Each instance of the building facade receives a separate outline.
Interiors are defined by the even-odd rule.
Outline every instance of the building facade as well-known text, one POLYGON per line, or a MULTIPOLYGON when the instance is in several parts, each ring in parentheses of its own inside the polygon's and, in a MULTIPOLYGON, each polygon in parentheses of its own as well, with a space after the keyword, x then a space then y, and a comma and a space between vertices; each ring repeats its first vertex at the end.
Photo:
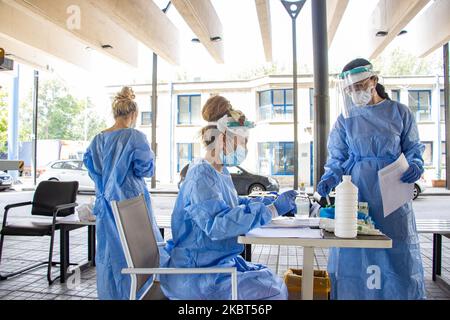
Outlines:
MULTIPOLYGON (((274 177, 280 181, 281 185, 287 187, 293 184, 294 163, 293 140, 293 100, 292 77, 277 75, 242 81, 173 83, 162 83, 158 85, 156 172, 158 182, 162 184, 173 184, 178 182, 181 169, 194 158, 203 156, 204 149, 200 141, 199 131, 206 123, 201 116, 202 107, 211 96, 219 94, 229 99, 234 108, 241 110, 252 120, 256 121, 256 127, 252 130, 248 145, 249 154, 242 166, 248 170, 257 173, 274 177)), ((410 107, 416 117, 421 139, 426 147, 424 156, 426 168, 426 181, 440 177, 445 180, 445 147, 443 82, 441 77, 388 77, 383 79, 383 83, 393 99, 410 107)), ((299 151, 299 182, 308 185, 313 185, 313 139, 314 101, 313 78, 310 74, 298 78, 298 91, 299 123, 298 127, 299 151)), ((151 104, 151 85, 133 85, 140 111, 138 126, 151 140, 151 125, 152 121, 151 104)), ((338 92, 333 82, 330 85, 330 97, 331 127, 340 113, 338 92)), ((118 85, 107 88, 112 96, 121 89, 118 85)))

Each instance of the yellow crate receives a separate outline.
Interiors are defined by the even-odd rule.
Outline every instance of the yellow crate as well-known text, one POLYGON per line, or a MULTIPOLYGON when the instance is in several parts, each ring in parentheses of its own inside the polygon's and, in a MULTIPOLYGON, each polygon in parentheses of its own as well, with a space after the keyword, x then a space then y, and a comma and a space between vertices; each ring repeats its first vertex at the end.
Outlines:
MULTIPOLYGON (((314 300, 329 300, 330 293, 331 289, 331 282, 327 271, 318 270, 314 270, 314 275, 313 296, 314 300)), ((285 272, 284 277, 284 281, 288 289, 289 296, 289 300, 301 300, 302 276, 302 269, 290 269, 285 272)))

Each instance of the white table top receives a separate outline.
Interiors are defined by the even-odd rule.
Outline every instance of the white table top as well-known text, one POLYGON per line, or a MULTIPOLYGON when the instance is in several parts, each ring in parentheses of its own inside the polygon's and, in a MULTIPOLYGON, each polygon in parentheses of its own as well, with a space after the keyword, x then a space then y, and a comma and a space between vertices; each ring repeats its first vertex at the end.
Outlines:
POLYGON ((276 238, 266 237, 240 236, 237 241, 242 244, 279 245, 290 246, 313 247, 327 248, 334 247, 357 248, 392 248, 392 240, 386 236, 359 236, 354 239, 348 239, 338 238, 332 233, 324 231, 323 234, 323 238, 319 239, 295 238, 276 238))
MULTIPOLYGON (((97 225, 95 221, 80 221, 78 217, 78 215, 75 214, 62 218, 57 219, 57 224, 74 225, 93 226, 97 225)), ((157 216, 155 217, 157 222, 158 227, 165 228, 170 228, 171 226, 171 218, 170 216, 160 215, 162 216, 157 216)))
POLYGON ((450 220, 430 219, 417 219, 416 222, 417 227, 417 231, 420 233, 429 233, 446 234, 450 234, 450 220))

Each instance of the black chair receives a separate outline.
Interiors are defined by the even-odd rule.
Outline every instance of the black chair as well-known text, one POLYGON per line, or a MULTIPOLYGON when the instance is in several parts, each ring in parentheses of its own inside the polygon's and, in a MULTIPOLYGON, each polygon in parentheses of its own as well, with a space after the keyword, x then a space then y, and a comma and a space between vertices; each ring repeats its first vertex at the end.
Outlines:
POLYGON ((51 267, 60 264, 52 261, 55 230, 59 230, 59 226, 56 222, 56 217, 64 217, 73 214, 77 205, 76 200, 78 189, 78 182, 67 182, 43 181, 37 187, 32 202, 17 203, 5 206, 2 228, 0 232, 0 264, 1 260, 4 238, 6 236, 31 236, 35 237, 50 236, 50 240, 49 257, 48 261, 38 263, 15 272, 4 275, 0 275, 0 280, 4 280, 41 266, 48 265, 47 278, 50 286, 59 276, 54 279, 51 278, 51 267), (45 223, 40 222, 38 223, 30 221, 17 223, 7 224, 8 213, 10 209, 21 207, 31 205, 31 215, 36 216, 44 216, 53 218, 51 222, 45 223))

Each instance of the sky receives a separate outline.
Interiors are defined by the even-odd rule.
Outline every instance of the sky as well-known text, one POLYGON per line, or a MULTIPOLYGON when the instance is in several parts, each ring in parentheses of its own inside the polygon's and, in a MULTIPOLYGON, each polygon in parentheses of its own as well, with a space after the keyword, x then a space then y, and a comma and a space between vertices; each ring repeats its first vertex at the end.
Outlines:
MULTIPOLYGON (((166 14, 180 32, 181 67, 173 67, 163 60, 159 58, 158 75, 161 81, 175 81, 183 74, 189 74, 191 79, 195 78, 203 80, 221 80, 233 78, 242 73, 266 64, 254 0, 211 0, 219 15, 224 29, 225 65, 216 64, 202 45, 191 41, 195 36, 173 5, 166 14)), ((139 50, 139 69, 131 68, 93 50, 89 51, 95 71, 90 73, 56 59, 51 66, 53 73, 40 72, 42 79, 56 77, 68 82, 75 96, 91 96, 96 105, 110 105, 104 86, 113 84, 117 85, 150 83, 152 72, 152 51, 141 44, 139 50)), ((349 61, 357 57, 365 57, 364 35, 358 25, 366 24, 379 0, 351 0, 342 21, 329 52, 329 68, 331 73, 337 72, 349 61)), ((284 70, 292 70, 292 46, 291 19, 279 0, 270 0, 272 30, 273 62, 284 70)), ((297 32, 298 62, 300 71, 312 73, 313 67, 313 58, 311 16, 311 0, 306 2, 297 20, 297 32)), ((385 51, 388 52, 399 46, 409 48, 414 42, 410 35, 405 36, 397 37, 385 51)), ((23 66, 21 70, 21 87, 28 89, 32 87, 32 76, 33 70, 29 67, 23 66)), ((153 0, 161 9, 167 5, 168 0, 153 0)), ((0 74, 0 81, 7 84, 11 80, 0 74)), ((29 90, 21 90, 21 99, 29 94, 29 90)))

